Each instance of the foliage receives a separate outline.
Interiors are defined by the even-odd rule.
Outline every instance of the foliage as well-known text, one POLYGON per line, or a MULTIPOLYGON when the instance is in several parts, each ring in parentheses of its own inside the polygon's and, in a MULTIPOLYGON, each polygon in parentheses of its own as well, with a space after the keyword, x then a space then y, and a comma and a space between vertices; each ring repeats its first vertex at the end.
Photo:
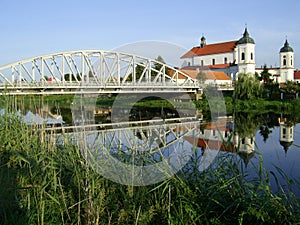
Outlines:
POLYGON ((201 84, 206 83, 204 82, 208 79, 207 78, 205 74, 205 72, 201 71, 199 71, 199 72, 196 77, 196 78, 199 82, 201 84))
MULTIPOLYGON (((156 62, 154 64, 153 68, 155 71, 152 71, 152 77, 154 77, 159 73, 157 72, 156 71, 160 71, 162 68, 164 63, 165 65, 166 63, 162 57, 162 56, 159 55, 155 60, 156 62)), ((165 74, 170 74, 170 70, 166 67, 164 69, 165 74)))
POLYGON ((254 76, 251 74, 239 74, 238 79, 235 84, 234 94, 234 98, 245 100, 253 99, 261 96, 261 89, 259 80, 254 76))
POLYGON ((283 93, 290 94, 294 94, 298 93, 300 89, 298 84, 294 81, 289 81, 289 79, 281 89, 283 93))
MULTIPOLYGON (((154 60, 158 61, 153 64, 155 65, 152 65, 151 78, 149 79, 151 79, 156 76, 161 69, 165 63, 164 59, 160 56, 159 56, 154 60)), ((136 64, 135 71, 135 75, 137 80, 141 79, 142 75, 144 77, 142 78, 145 82, 146 78, 146 73, 145 71, 146 67, 147 66, 142 63, 137 65, 136 64)), ((133 77, 132 78, 132 73, 128 75, 126 79, 128 81, 132 81, 133 77)), ((169 69, 165 68, 165 73, 168 74, 170 73, 169 69)))
POLYGON ((82 74, 78 74, 77 72, 76 76, 73 74, 64 74, 64 80, 67 81, 81 81, 82 74))
POLYGON ((258 78, 260 81, 263 81, 263 83, 272 83, 274 80, 270 77, 272 76, 269 72, 266 64, 265 63, 263 70, 258 78))
MULTIPOLYGON (((143 73, 145 69, 145 65, 143 63, 141 64, 136 65, 135 70, 135 75, 137 80, 139 80, 143 74, 143 73)), ((132 78, 132 74, 130 74, 128 75, 126 80, 128 81, 132 81, 133 77, 132 78)))
MULTIPOLYGON (((241 169, 244 165, 240 158, 233 153, 229 156, 219 155, 215 165, 201 173, 197 172, 197 152, 186 167, 173 177, 160 183, 149 186, 141 187, 126 186, 114 183, 101 176, 88 166, 83 158, 79 149, 64 136, 64 141, 60 143, 56 142, 55 135, 46 135, 35 127, 31 127, 22 123, 18 115, 5 113, 0 119, 0 218, 1 224, 137 224, 281 224, 296 224, 300 219, 300 199, 287 190, 276 193, 271 191, 267 172, 259 171, 259 179, 249 180, 247 174, 241 169)), ((266 117, 255 115, 250 116, 246 113, 241 115, 240 124, 247 122, 247 127, 257 127, 258 120, 266 117)), ((13 107, 5 105, 6 112, 14 111, 13 107)), ((243 133, 244 125, 239 125, 238 129, 243 133)), ((300 106, 299 101, 294 100, 295 105, 300 106)), ((198 104, 209 105, 206 101, 198 104)), ((46 100, 56 101, 55 97, 46 100)), ((230 98, 226 97, 227 101, 232 103, 230 98)), ((272 127, 267 122, 264 126, 272 127)), ((10 103, 15 104, 15 98, 10 103)))
MULTIPOLYGON (((1 204, 0 213, 1 224, 250 224, 295 224, 300 218, 299 210, 300 204, 299 199, 286 192, 276 194, 271 192, 268 181, 256 182, 249 182, 244 178, 248 177, 239 168, 242 162, 235 154, 228 158, 220 155, 215 167, 210 168, 201 174, 196 171, 187 173, 188 166, 175 176, 158 184, 144 187, 138 187, 119 185, 100 176, 86 164, 77 147, 66 141, 61 145, 51 141, 54 138, 50 136, 49 140, 41 139, 42 134, 23 124, 18 117, 6 115, 0 118, 1 129, 0 152, 0 200, 1 204)), ((196 161, 191 160, 190 165, 197 166, 196 161)))

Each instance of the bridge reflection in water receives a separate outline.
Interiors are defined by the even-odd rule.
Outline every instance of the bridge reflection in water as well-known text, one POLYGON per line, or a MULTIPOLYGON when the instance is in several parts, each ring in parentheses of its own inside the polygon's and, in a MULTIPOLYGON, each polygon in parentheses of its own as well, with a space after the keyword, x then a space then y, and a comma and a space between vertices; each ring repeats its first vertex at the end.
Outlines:
POLYGON ((82 154, 89 164, 104 176, 123 184, 135 183, 135 185, 144 185, 163 180, 173 175, 181 169, 194 157, 199 157, 197 166, 198 170, 203 171, 212 164, 219 151, 226 151, 234 154, 238 152, 242 157, 251 158, 254 153, 254 141, 251 137, 241 138, 233 131, 232 126, 233 121, 223 118, 215 122, 204 124, 194 117, 184 118, 161 119, 142 121, 135 121, 113 124, 95 124, 79 126, 45 128, 52 138, 56 136, 55 140, 62 141, 72 140, 80 149, 82 154))

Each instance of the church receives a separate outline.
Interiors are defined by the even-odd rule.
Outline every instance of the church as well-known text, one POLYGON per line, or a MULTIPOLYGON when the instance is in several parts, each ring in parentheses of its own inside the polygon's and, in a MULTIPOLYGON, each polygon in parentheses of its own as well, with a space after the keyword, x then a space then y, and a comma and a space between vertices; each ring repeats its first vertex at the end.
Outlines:
MULTIPOLYGON (((257 71, 258 75, 262 72, 263 68, 256 68, 255 59, 255 41, 249 34, 247 27, 246 27, 242 37, 238 40, 211 44, 206 44, 206 39, 203 35, 200 40, 200 45, 192 48, 181 57, 181 61, 182 69, 189 70, 208 70, 212 71, 223 72, 233 80, 237 79, 239 73, 249 74, 247 73, 255 74, 257 71)), ((294 69, 294 52, 293 48, 289 44, 287 39, 279 51, 280 63, 280 67, 276 68, 268 68, 275 81, 279 83, 285 83, 287 80, 296 81, 300 80, 300 71, 294 69)))

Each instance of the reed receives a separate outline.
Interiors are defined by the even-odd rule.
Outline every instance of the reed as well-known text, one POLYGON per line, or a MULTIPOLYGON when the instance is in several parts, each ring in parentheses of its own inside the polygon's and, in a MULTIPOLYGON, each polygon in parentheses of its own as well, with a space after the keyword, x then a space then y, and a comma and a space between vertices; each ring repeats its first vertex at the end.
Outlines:
POLYGON ((197 171, 198 159, 197 151, 188 165, 173 177, 157 184, 139 187, 120 185, 104 178, 88 166, 77 146, 65 138, 64 143, 50 142, 55 137, 47 138, 34 127, 30 127, 24 124, 16 114, 5 113, 0 119, 0 217, 1 224, 232 224, 296 224, 300 221, 299 198, 295 196, 288 190, 281 189, 276 193, 271 191, 269 177, 277 175, 269 173, 263 169, 263 159, 261 159, 261 165, 258 169, 258 179, 248 179, 247 175, 242 169, 244 164, 236 154, 219 155, 214 165, 201 173, 197 171))

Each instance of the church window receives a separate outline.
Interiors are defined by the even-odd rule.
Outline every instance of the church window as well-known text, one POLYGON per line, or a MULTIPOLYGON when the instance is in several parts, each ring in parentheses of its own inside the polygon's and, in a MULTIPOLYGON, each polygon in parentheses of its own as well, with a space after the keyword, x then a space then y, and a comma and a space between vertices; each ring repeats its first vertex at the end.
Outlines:
POLYGON ((286 59, 284 57, 283 62, 283 66, 286 66, 286 59))
POLYGON ((253 60, 253 53, 251 53, 250 58, 251 56, 251 60, 253 60))
POLYGON ((202 59, 201 61, 201 65, 203 68, 204 64, 204 61, 202 59))
POLYGON ((245 144, 245 138, 242 138, 242 144, 245 144))
POLYGON ((188 66, 192 65, 190 64, 192 63, 188 62, 188 66))
POLYGON ((293 60, 291 58, 291 67, 293 64, 293 60))
POLYGON ((227 63, 228 60, 226 56, 224 59, 224 64, 228 64, 227 63))
POLYGON ((245 60, 245 54, 244 51, 241 55, 241 60, 245 60))
POLYGON ((212 59, 212 65, 215 65, 215 59, 212 59))

